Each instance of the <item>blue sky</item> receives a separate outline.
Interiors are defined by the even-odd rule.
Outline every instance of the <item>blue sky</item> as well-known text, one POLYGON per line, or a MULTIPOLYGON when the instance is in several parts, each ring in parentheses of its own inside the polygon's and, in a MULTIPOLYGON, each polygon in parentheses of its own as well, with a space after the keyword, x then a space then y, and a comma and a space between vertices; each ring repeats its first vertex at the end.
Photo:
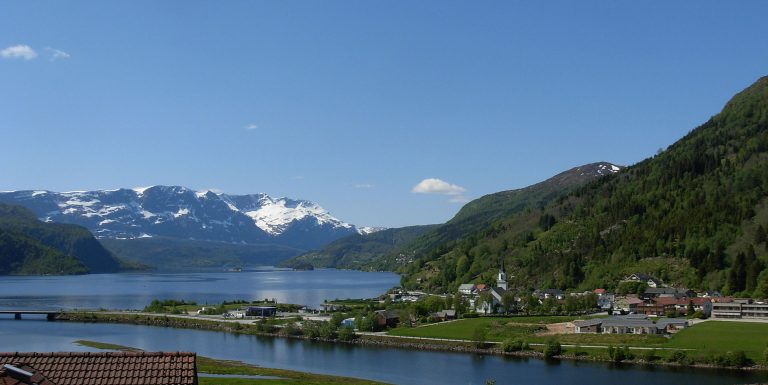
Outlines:
POLYGON ((229 1, 224 3, 179 1, 84 2, 4 1, 0 11, 0 190, 39 189, 62 191, 172 184, 237 194, 260 192, 316 201, 342 220, 357 224, 389 227, 441 222, 450 218, 465 201, 493 192, 526 186, 578 165, 598 161, 630 165, 656 153, 717 113, 732 95, 768 73, 768 2, 506 1, 229 1))

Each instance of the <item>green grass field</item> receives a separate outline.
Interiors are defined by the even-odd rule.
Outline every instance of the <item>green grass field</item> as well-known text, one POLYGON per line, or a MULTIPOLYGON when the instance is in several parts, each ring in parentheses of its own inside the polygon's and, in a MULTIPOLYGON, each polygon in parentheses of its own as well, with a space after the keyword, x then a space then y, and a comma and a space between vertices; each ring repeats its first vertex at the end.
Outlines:
POLYGON ((585 317, 563 316, 522 316, 520 317, 485 317, 464 319, 451 322, 427 325, 414 328, 397 328, 390 331, 389 335, 401 336, 455 339, 472 340, 476 329, 481 328, 487 330, 486 340, 500 342, 510 338, 523 338, 531 342, 537 341, 535 334, 546 329, 546 324, 570 321, 585 317))
MULTIPOLYGON (((709 321, 700 323, 681 331, 670 338, 657 335, 572 334, 562 334, 553 336, 562 344, 575 345, 650 347, 661 350, 670 349, 694 349, 697 355, 705 355, 711 353, 724 353, 730 351, 744 351, 751 360, 762 363, 764 352, 768 346, 768 323, 709 321)), ((543 324, 573 320, 575 317, 516 317, 512 318, 494 317, 481 317, 414 328, 398 328, 390 331, 389 335, 415 337, 457 339, 472 341, 475 336, 475 329, 482 328, 487 331, 486 340, 500 342, 510 338, 521 338, 530 343, 541 343, 552 337, 535 335, 544 329, 543 324)))
POLYGON ((721 352, 741 350, 745 352, 749 358, 756 361, 761 360, 763 353, 768 346, 768 323, 710 321, 698 324, 679 332, 664 345, 664 347, 693 349, 703 352, 721 352))

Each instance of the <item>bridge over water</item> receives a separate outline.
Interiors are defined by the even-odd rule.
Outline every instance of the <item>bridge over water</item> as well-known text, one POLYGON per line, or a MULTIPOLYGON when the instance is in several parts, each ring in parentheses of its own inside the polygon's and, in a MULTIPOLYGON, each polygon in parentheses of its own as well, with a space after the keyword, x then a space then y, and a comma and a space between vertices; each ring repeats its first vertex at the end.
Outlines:
POLYGON ((20 320, 23 314, 32 315, 45 315, 48 321, 52 321, 56 320, 58 316, 62 313, 61 311, 41 310, 0 310, 0 314, 13 314, 15 319, 20 320))

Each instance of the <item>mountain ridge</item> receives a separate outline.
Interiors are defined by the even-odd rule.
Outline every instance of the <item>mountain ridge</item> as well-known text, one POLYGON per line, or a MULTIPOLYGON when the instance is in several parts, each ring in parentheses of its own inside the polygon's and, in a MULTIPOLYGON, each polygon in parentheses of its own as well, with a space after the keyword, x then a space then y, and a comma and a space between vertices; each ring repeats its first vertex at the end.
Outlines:
POLYGON ((282 266, 293 267, 327 267, 350 268, 368 270, 394 270, 418 258, 423 251, 442 243, 455 241, 471 234, 501 217, 506 215, 542 205, 591 180, 618 172, 623 167, 607 162, 597 162, 574 167, 538 183, 526 187, 489 194, 474 200, 463 206, 452 219, 443 224, 405 227, 392 229, 370 235, 352 235, 335 241, 320 250, 311 251, 283 262, 282 266))
POLYGON ((303 249, 319 247, 343 236, 368 231, 337 219, 319 205, 310 201, 285 198, 272 198, 266 194, 232 195, 210 191, 196 191, 180 186, 155 186, 127 189, 57 192, 42 190, 29 190, 0 192, 0 202, 22 205, 31 209, 43 221, 78 224, 91 230, 98 238, 115 239, 137 239, 155 236, 220 242, 273 243, 303 249))

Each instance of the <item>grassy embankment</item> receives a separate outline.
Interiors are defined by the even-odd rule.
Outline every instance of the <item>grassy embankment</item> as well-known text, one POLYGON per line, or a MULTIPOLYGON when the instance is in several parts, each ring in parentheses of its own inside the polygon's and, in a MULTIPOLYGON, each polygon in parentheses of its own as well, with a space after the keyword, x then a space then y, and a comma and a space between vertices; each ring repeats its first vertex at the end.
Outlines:
POLYGON ((768 323, 731 322, 713 321, 700 323, 681 331, 670 338, 652 335, 573 334, 542 335, 548 323, 572 321, 575 317, 515 317, 511 318, 493 317, 472 318, 414 328, 398 328, 390 331, 389 335, 428 338, 458 339, 472 341, 479 335, 484 335, 487 341, 500 342, 512 339, 520 339, 532 344, 543 343, 552 338, 564 345, 576 345, 564 349, 565 355, 573 354, 579 356, 589 355, 596 359, 609 359, 606 348, 586 348, 582 346, 627 346, 639 356, 646 355, 647 348, 657 349, 654 353, 659 360, 669 358, 677 351, 684 350, 694 361, 704 363, 708 357, 715 355, 724 355, 730 352, 743 351, 753 363, 763 364, 768 346, 768 323), (477 333, 478 328, 485 333, 477 333))
MULTIPOLYGON (((344 384, 349 385, 383 385, 384 383, 354 378, 325 375, 279 369, 261 367, 237 361, 215 359, 197 355, 197 368, 199 373, 233 375, 278 377, 278 379, 269 378, 265 379, 242 378, 198 377, 199 384, 204 385, 218 384, 223 385, 295 385, 299 384, 318 385, 344 384)), ((140 349, 120 345, 84 340, 78 340, 77 344, 98 349, 125 351, 140 351, 140 349)))

